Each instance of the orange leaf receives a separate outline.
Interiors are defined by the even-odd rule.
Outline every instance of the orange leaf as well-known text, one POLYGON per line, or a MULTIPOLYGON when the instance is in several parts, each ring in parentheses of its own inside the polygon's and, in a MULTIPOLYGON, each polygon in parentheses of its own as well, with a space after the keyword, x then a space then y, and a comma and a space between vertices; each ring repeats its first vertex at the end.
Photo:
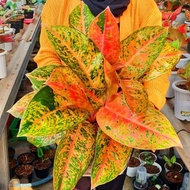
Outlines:
POLYGON ((93 41, 102 53, 107 60, 112 64, 113 64, 118 61, 119 49, 120 49, 119 30, 118 25, 115 18, 108 7, 104 10, 106 11, 101 12, 92 22, 89 28, 89 36, 93 41))

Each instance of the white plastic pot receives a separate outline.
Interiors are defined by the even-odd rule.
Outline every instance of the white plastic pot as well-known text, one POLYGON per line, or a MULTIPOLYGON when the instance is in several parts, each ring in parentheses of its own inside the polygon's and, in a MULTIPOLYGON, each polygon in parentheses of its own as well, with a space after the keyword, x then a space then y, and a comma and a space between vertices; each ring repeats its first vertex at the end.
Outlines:
POLYGON ((5 78, 7 75, 6 58, 6 56, 7 50, 3 49, 1 50, 5 50, 4 51, 0 53, 0 79, 5 78))
POLYGON ((186 53, 183 53, 183 57, 184 56, 182 59, 181 57, 179 61, 176 65, 176 68, 184 68, 190 60, 190 54, 186 53))
POLYGON ((174 113, 175 117, 181 120, 185 120, 190 121, 190 91, 182 89, 178 87, 177 86, 177 85, 182 84, 186 83, 185 82, 185 80, 177 80, 179 81, 175 81, 172 85, 172 89, 173 88, 175 92, 174 105, 174 113))
POLYGON ((170 85, 167 92, 166 97, 167 98, 173 98, 174 96, 174 89, 172 87, 173 82, 174 82, 181 79, 178 75, 177 72, 178 71, 172 71, 172 72, 169 78, 170 84, 170 85))

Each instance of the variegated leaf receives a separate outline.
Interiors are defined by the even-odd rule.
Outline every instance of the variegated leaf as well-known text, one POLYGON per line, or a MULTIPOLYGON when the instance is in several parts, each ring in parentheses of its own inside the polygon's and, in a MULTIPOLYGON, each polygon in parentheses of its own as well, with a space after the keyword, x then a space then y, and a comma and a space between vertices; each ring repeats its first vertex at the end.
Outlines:
POLYGON ((91 188, 95 188, 96 186, 101 185, 110 181, 117 177, 126 167, 127 163, 132 151, 132 148, 126 146, 119 143, 112 139, 104 133, 99 129, 96 140, 96 146, 95 153, 92 170, 91 178, 92 184, 91 183, 91 188))
POLYGON ((64 26, 53 26, 50 28, 46 28, 49 40, 50 40, 56 52, 62 61, 67 64, 67 65, 83 82, 85 86, 90 88, 97 89, 105 89, 105 80, 103 67, 104 59, 102 55, 92 41, 86 36, 82 33, 74 29, 64 26))
POLYGON ((69 16, 69 25, 74 28, 78 30, 87 35, 88 34, 89 26, 93 19, 94 19, 94 15, 91 12, 88 6, 82 1, 81 1, 80 5, 77 6, 72 12, 69 16))
POLYGON ((96 117, 98 124, 102 131, 115 140, 120 143, 133 148, 139 149, 143 149, 154 150, 163 149, 176 146, 181 146, 180 141, 173 127, 169 121, 160 111, 155 109, 153 105, 150 104, 147 109, 143 113, 139 114, 131 114, 129 109, 125 102, 123 95, 119 95, 111 102, 107 102, 105 106, 100 109, 97 114, 96 117))
POLYGON ((63 97, 63 101, 64 101, 66 105, 74 105, 79 108, 83 108, 87 110, 92 111, 96 108, 96 109, 103 105, 103 102, 96 97, 95 94, 91 93, 88 96, 86 92, 91 91, 87 89, 86 88, 79 78, 67 67, 61 67, 54 70, 46 84, 51 87, 54 91, 57 94, 63 97), (94 104, 90 105, 90 99, 94 99, 94 104))
POLYGON ((96 17, 95 18, 92 22, 89 29, 89 36, 102 53, 107 61, 112 64, 116 63, 118 61, 120 48, 119 28, 117 23, 116 19, 111 12, 110 8, 108 7, 96 17))
POLYGON ((171 71, 173 67, 177 64, 180 58, 182 53, 181 51, 176 49, 173 47, 172 47, 170 43, 166 43, 161 52, 157 58, 150 67, 150 71, 149 69, 147 73, 146 71, 145 77, 144 75, 141 81, 143 82, 154 79, 166 73, 166 72, 171 71))
POLYGON ((29 103, 32 99, 36 93, 36 91, 33 91, 25 95, 14 104, 7 112, 14 116, 14 117, 18 118, 22 118, 23 114, 27 107, 29 103))
POLYGON ((29 136, 27 137, 27 141, 31 143, 37 147, 42 147, 54 144, 62 138, 66 133, 66 131, 61 132, 56 134, 44 136, 29 136))
POLYGON ((105 77, 105 78, 107 86, 107 95, 108 97, 112 95, 117 93, 119 88, 119 78, 117 73, 109 63, 106 59, 105 61, 104 65, 105 77))
POLYGON ((28 77, 32 84, 32 86, 35 90, 39 90, 41 88, 46 85, 45 83, 50 76, 52 72, 57 66, 55 65, 49 65, 45 66, 39 67, 34 70, 31 73, 27 73, 26 76, 28 77))
POLYGON ((96 131, 92 124, 88 122, 84 122, 73 128, 69 130, 59 143, 57 149, 55 158, 53 174, 54 184, 54 189, 57 190, 69 190, 73 189, 78 181, 82 176, 87 169, 94 155, 96 132, 96 131))
POLYGON ((18 137, 23 136, 43 136, 55 134, 69 129, 77 125, 82 122, 87 118, 89 114, 86 110, 73 107, 65 106, 55 109, 54 104, 54 95, 52 89, 47 86, 43 88, 34 96, 34 97, 29 104, 25 112, 24 113, 20 126, 18 137))
MULTIPOLYGON (((122 90, 125 96, 126 103, 130 109, 133 114, 137 114, 142 112, 147 109, 149 103, 148 96, 141 82, 140 82, 136 80, 121 80, 120 83, 122 90)), ((115 106, 117 106, 116 104, 115 106)))
POLYGON ((143 75, 149 68, 150 66, 157 57, 161 51, 163 46, 164 46, 166 37, 167 37, 167 29, 160 26, 148 26, 150 27, 145 27, 142 29, 136 31, 121 42, 121 50, 120 54, 121 62, 117 64, 113 64, 116 70, 122 68, 120 73, 120 77, 123 78, 130 79, 128 78, 133 78, 137 79, 143 75))

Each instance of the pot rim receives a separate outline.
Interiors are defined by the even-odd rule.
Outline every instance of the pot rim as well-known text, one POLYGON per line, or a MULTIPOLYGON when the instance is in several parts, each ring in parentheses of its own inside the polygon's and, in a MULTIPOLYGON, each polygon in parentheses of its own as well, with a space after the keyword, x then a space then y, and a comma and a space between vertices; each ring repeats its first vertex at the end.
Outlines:
POLYGON ((175 91, 183 93, 188 94, 190 95, 190 91, 189 90, 185 90, 177 87, 177 85, 182 84, 184 84, 186 80, 178 80, 172 83, 172 87, 175 91))

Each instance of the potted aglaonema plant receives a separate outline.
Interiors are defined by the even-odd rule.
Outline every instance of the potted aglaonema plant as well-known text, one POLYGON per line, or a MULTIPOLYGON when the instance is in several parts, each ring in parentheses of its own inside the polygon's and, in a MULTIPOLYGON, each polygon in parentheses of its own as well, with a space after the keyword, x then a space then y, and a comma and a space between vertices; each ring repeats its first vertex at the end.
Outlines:
POLYGON ((189 63, 184 67, 186 68, 180 68, 177 72, 179 76, 180 77, 183 79, 179 80, 178 80, 173 83, 172 86, 175 92, 174 107, 174 113, 175 117, 181 120, 185 120, 190 121, 190 109, 189 105, 190 93, 190 63, 189 63))
POLYGON ((57 146, 53 170, 53 177, 54 189, 73 189, 78 181, 84 174, 88 167, 92 165, 90 169, 91 173, 91 189, 114 179, 125 169, 133 148, 139 149, 150 150, 163 149, 175 146, 181 146, 180 140, 168 119, 149 101, 147 93, 143 84, 147 81, 154 79, 169 71, 176 63, 181 55, 181 52, 172 47, 166 40, 168 29, 160 26, 145 27, 135 32, 120 42, 118 25, 109 8, 107 8, 95 18, 87 7, 81 0, 81 4, 75 8, 69 17, 69 26, 46 26, 47 35, 57 54, 62 61, 63 65, 48 65, 36 68, 33 72, 26 74, 32 83, 34 91, 26 95, 17 102, 8 112, 22 119, 21 122, 18 136, 26 136, 28 141, 38 147, 46 146, 57 142, 57 146), (166 58, 168 64, 165 64, 166 58))

